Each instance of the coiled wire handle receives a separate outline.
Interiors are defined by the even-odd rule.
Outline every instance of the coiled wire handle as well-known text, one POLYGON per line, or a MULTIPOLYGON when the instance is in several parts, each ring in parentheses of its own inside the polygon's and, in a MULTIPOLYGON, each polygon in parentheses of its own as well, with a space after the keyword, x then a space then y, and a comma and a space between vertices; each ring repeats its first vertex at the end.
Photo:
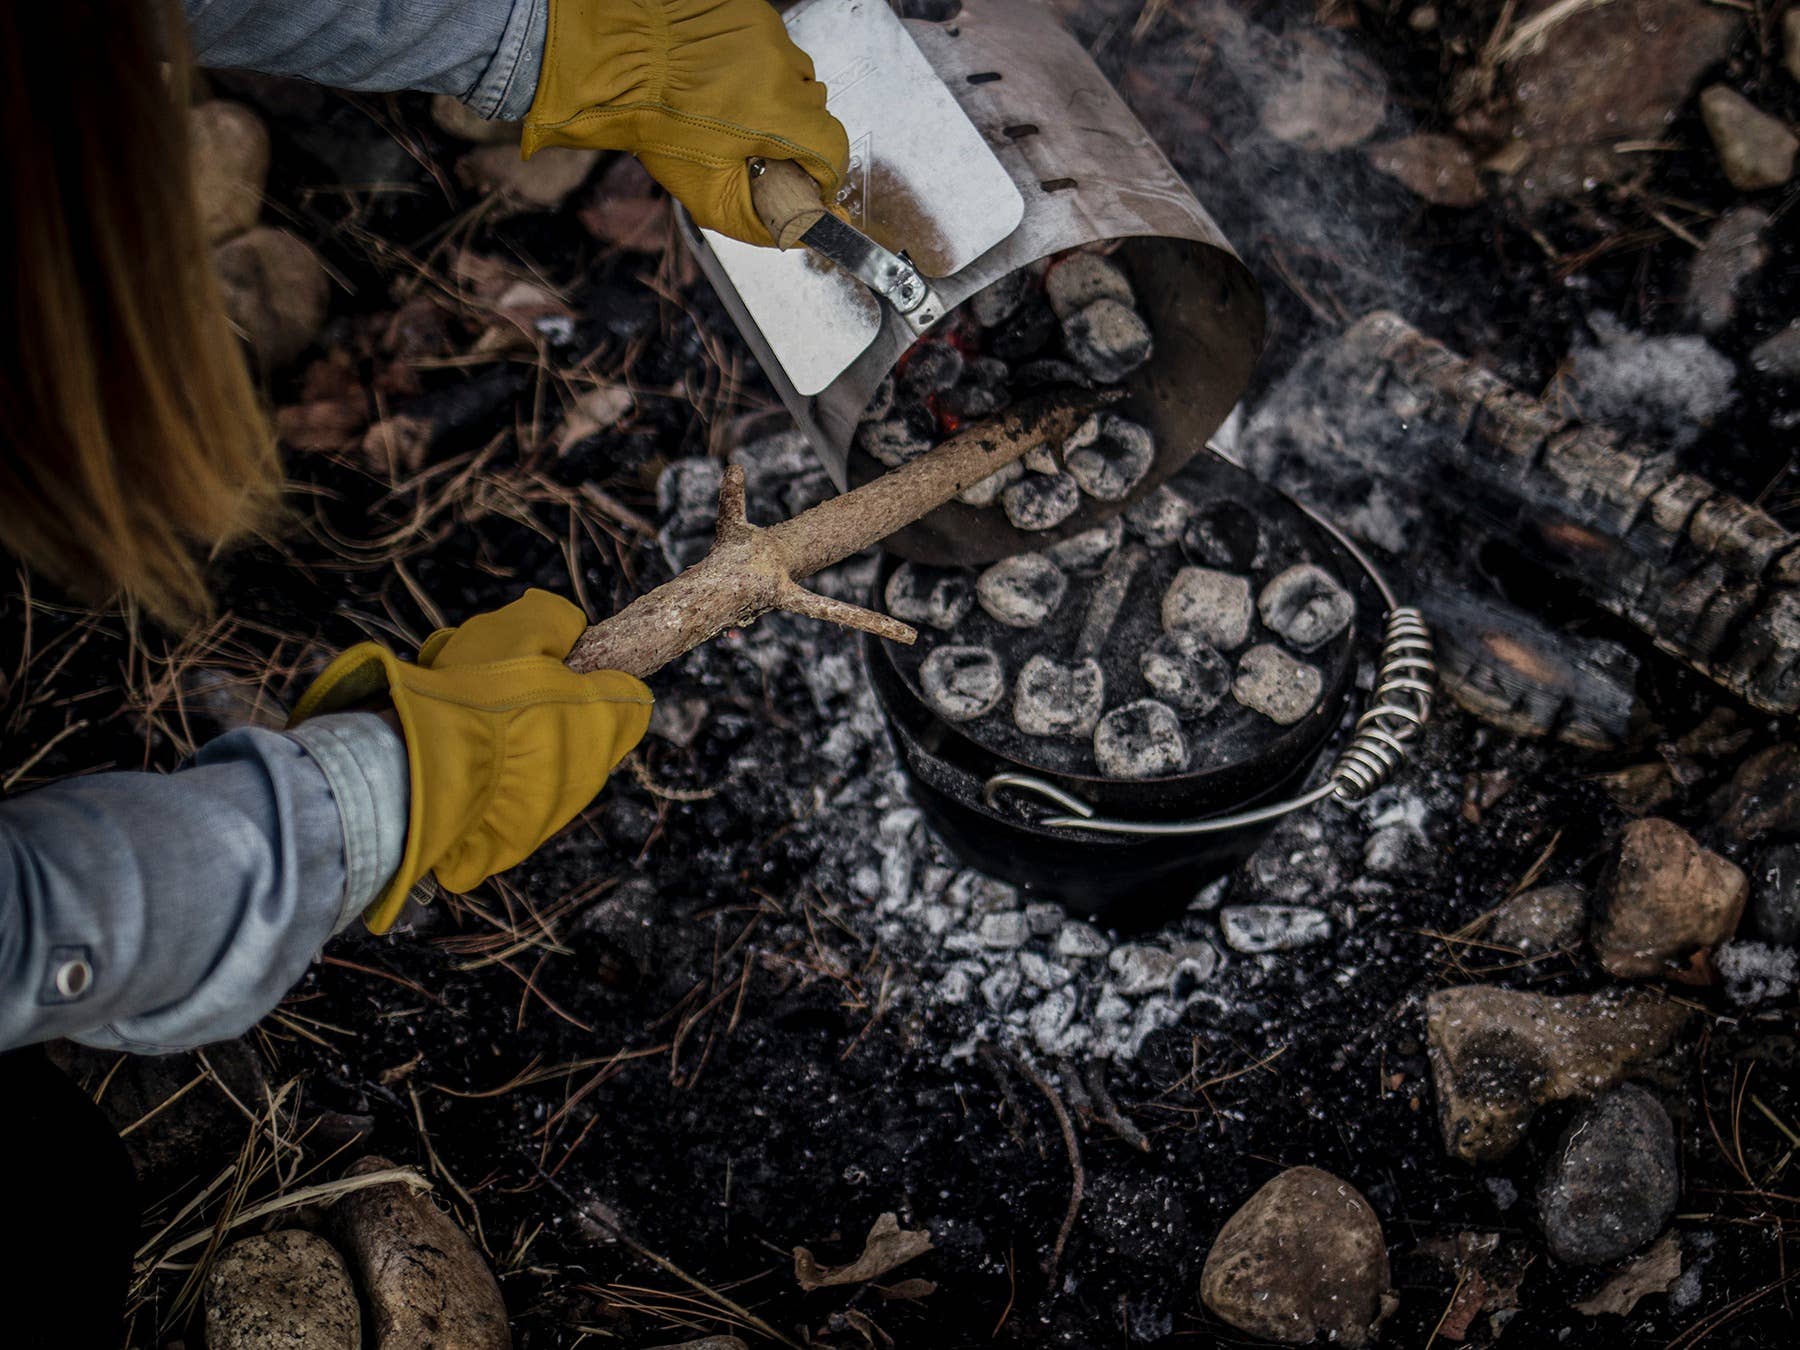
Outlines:
POLYGON ((1136 821, 1097 816, 1092 804, 1037 775, 1008 772, 991 776, 984 785, 983 800, 992 810, 1002 789, 1011 788, 1034 794, 1063 808, 1068 814, 1046 818, 1037 823, 1049 828, 1075 828, 1104 833, 1159 836, 1195 835, 1228 831, 1276 820, 1332 796, 1346 805, 1360 802, 1397 776, 1429 721, 1435 696, 1437 668, 1431 630, 1418 608, 1400 605, 1394 591, 1366 553, 1332 523, 1291 497, 1293 504, 1336 539, 1364 569, 1381 595, 1386 611, 1378 668, 1370 700, 1320 785, 1293 798, 1240 812, 1194 820, 1170 822, 1136 821))

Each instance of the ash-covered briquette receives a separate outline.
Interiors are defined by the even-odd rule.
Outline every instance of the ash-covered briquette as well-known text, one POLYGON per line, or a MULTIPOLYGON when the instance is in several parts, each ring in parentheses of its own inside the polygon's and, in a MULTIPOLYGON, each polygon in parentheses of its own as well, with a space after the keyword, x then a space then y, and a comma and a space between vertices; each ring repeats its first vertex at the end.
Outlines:
POLYGON ((926 340, 915 343, 909 350, 898 371, 897 380, 899 389, 911 394, 929 394, 953 388, 964 374, 965 362, 963 352, 950 342, 926 340))
POLYGON ((1100 571, 1120 546, 1123 536, 1123 523, 1115 517, 1104 524, 1078 533, 1045 550, 1045 556, 1065 571, 1079 575, 1087 575, 1100 571))
POLYGON ((1151 433, 1143 426, 1108 410, 1089 417, 1063 444, 1063 461, 1067 472, 1087 495, 1109 503, 1123 500, 1141 482, 1154 460, 1155 448, 1151 433))
POLYGON ((1053 528, 1072 516, 1080 505, 1080 489, 1072 478, 1060 473, 1046 474, 1027 472, 1022 478, 1003 490, 1000 500, 1009 520, 1019 530, 1037 532, 1053 528))
POLYGON ((920 684, 926 700, 937 714, 951 722, 966 722, 983 716, 999 705, 1006 688, 1004 668, 998 656, 988 648, 975 646, 946 646, 932 650, 920 667, 920 684))
POLYGON ((1323 676, 1317 667, 1291 656, 1274 644, 1259 644, 1246 651, 1240 660, 1232 691, 1238 702, 1283 726, 1298 723, 1316 706, 1323 688, 1323 676))
POLYGON ((1031 657, 1020 671, 1015 686, 1013 717, 1019 729, 1028 735, 1082 737, 1092 733, 1103 711, 1105 690, 1102 668, 1093 660, 1081 660, 1071 664, 1059 662, 1040 654, 1031 657))
POLYGON ((980 508, 990 507, 996 503, 1004 489, 1022 477, 1025 471, 1024 466, 1014 459, 995 472, 986 476, 959 493, 957 499, 966 504, 980 508))
POLYGON ((992 416, 1008 407, 1011 401, 1010 366, 997 358, 984 356, 966 360, 963 380, 936 396, 939 414, 958 423, 978 420, 992 416))
POLYGON ((1057 318, 1067 320, 1099 299, 1111 299, 1127 306, 1135 306, 1135 297, 1129 281, 1120 267, 1102 254, 1082 251, 1069 254, 1053 262, 1045 273, 1044 293, 1057 318))
POLYGON ((1262 532, 1254 513, 1239 502, 1220 501, 1197 506, 1182 535, 1183 554, 1194 564, 1228 571, 1243 572, 1251 570, 1261 564, 1262 532))
POLYGON ((916 410, 860 424, 854 436, 858 447, 888 468, 897 468, 929 451, 936 444, 933 425, 928 415, 916 410))
POLYGON ((1125 521, 1136 535, 1149 546, 1155 548, 1169 547, 1182 538, 1193 512, 1193 506, 1186 498, 1165 484, 1147 494, 1124 513, 1125 521))
POLYGON ((1162 627, 1169 632, 1193 632, 1220 651, 1233 650, 1247 640, 1252 618, 1251 587, 1248 577, 1213 569, 1189 566, 1179 571, 1163 597, 1161 608, 1162 627))
POLYGON ((1310 652, 1344 631, 1354 617, 1355 603, 1353 597, 1336 579, 1315 564, 1295 564, 1267 582, 1257 601, 1262 622, 1299 651, 1310 652))
POLYGON ((1093 745, 1096 762, 1105 776, 1121 779, 1143 779, 1161 777, 1180 772, 1187 767, 1189 752, 1178 714, 1165 704, 1149 698, 1119 706, 1102 716, 1095 729, 1093 745))
POLYGON ((995 620, 1010 627, 1024 629, 1039 627, 1061 604, 1068 587, 1067 576, 1052 562, 1039 554, 1020 554, 1000 560, 982 572, 976 581, 976 595, 981 607, 995 620))
POLYGON ((1189 715, 1203 714, 1217 706, 1231 689, 1233 674, 1231 664, 1197 633, 1178 631, 1160 635, 1140 656, 1140 670, 1147 685, 1165 702, 1189 715))
POLYGON ((1092 303, 1064 323, 1063 329, 1065 344, 1070 356, 1090 378, 1103 383, 1116 383, 1148 361, 1153 353, 1152 337, 1147 323, 1136 310, 1118 300, 1103 298, 1092 303))
POLYGON ((976 323, 985 328, 998 327, 1019 308, 1031 286, 1031 278, 1028 271, 1020 269, 1004 275, 973 296, 968 303, 970 312, 976 323))
POLYGON ((908 562, 897 568, 889 579, 884 592, 888 613, 907 623, 924 624, 947 631, 957 626, 969 612, 974 603, 974 591, 968 574, 956 569, 931 567, 908 562))

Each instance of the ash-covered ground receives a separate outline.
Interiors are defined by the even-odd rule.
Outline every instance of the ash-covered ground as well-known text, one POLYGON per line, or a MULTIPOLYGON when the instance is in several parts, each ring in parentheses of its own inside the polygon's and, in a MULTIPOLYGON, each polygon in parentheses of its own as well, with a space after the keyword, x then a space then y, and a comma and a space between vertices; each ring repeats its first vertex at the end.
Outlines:
MULTIPOLYGON (((1617 622, 1556 597, 1557 622, 1630 649, 1645 719, 1635 742, 1605 751, 1506 734, 1446 705, 1401 780, 1353 810, 1327 805, 1295 817, 1175 919, 1140 931, 1089 927, 960 865, 920 822, 863 671, 861 638, 776 614, 661 673, 652 735, 580 822, 499 883, 416 912, 393 938, 341 938, 274 1017, 229 1054, 121 1067, 103 1101, 126 1124, 203 1077, 133 1135, 152 1205, 134 1344, 196 1343, 188 1269, 154 1267, 166 1244, 219 1217, 220 1194, 181 1208, 263 1136, 233 1101, 279 1091, 285 1132, 250 1199, 369 1151, 419 1168, 498 1273, 518 1346, 659 1345, 717 1332, 788 1345, 1183 1345, 1246 1341, 1198 1297, 1202 1264, 1229 1216, 1284 1168, 1313 1165, 1357 1187, 1382 1226, 1398 1302, 1380 1341, 1785 1346, 1793 1337, 1795 1085, 1791 910, 1800 830, 1782 774, 1742 775, 1791 740, 1792 726, 1748 710, 1617 622), (1651 809, 1745 869, 1751 918, 1714 959, 1720 983, 1639 982, 1695 1009, 1673 1049, 1631 1066, 1673 1123, 1674 1173, 1612 1185, 1632 1222, 1669 1200, 1667 1247, 1624 1312, 1593 1304, 1627 1259, 1575 1265, 1552 1256, 1557 1170, 1581 1103, 1551 1099, 1504 1158, 1468 1163, 1446 1150, 1424 1016, 1429 995, 1473 983, 1565 996, 1622 989, 1574 928, 1497 938, 1485 917, 1516 894, 1568 882, 1582 916, 1615 886, 1621 831, 1651 809), (930 1235, 933 1251, 866 1279, 804 1289, 792 1251, 849 1263, 881 1214, 930 1235)), ((168 768, 219 726, 276 711, 335 648, 372 634, 400 644, 541 584, 603 613, 659 581, 709 527, 710 482, 727 456, 746 466, 753 520, 790 516, 828 489, 671 229, 666 204, 626 160, 580 167, 553 202, 502 206, 503 160, 444 131, 421 98, 348 99, 313 88, 220 76, 213 91, 257 109, 275 146, 264 218, 309 241, 333 270, 328 322, 268 383, 298 493, 289 537, 221 562, 221 618, 196 635, 147 634, 22 586, 9 601, 4 767, 10 789, 95 768, 168 768)), ((1777 15, 1763 7, 1575 6, 1533 44, 1511 44, 1544 6, 1096 4, 1062 9, 1260 278, 1273 321, 1250 409, 1306 345, 1386 306, 1522 387, 1662 443, 1686 465, 1796 525, 1791 439, 1800 388, 1776 347, 1800 295, 1787 187, 1742 190, 1723 177, 1697 91, 1719 81, 1790 121, 1800 109, 1777 15), (1618 180, 1587 172, 1579 98, 1547 114, 1536 95, 1617 24, 1675 24, 1681 53, 1640 36, 1632 58, 1667 106, 1618 180), (1535 169, 1500 159, 1512 139, 1536 146, 1535 169)), ((880 564, 869 556, 833 569, 819 588, 866 603, 880 564)), ((109 1055, 74 1057, 93 1085, 115 1071, 109 1055)), ((323 1224, 304 1207, 265 1223, 323 1224)))

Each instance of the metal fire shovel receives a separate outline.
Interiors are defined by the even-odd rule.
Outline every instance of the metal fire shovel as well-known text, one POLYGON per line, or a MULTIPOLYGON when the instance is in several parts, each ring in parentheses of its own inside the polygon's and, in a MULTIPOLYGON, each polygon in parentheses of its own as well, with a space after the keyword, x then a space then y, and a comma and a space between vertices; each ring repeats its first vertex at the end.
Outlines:
POLYGON ((893 309, 914 334, 922 333, 947 312, 930 280, 953 275, 1011 234, 1024 219, 1025 203, 1015 182, 885 0, 807 0, 784 15, 790 35, 809 55, 830 96, 829 108, 851 135, 851 158, 844 185, 828 211, 811 176, 789 161, 751 161, 753 202, 781 251, 756 248, 705 230, 705 239, 752 316, 786 315, 789 321, 759 324, 799 394, 810 397, 827 388, 873 340, 883 325, 883 306, 893 309))

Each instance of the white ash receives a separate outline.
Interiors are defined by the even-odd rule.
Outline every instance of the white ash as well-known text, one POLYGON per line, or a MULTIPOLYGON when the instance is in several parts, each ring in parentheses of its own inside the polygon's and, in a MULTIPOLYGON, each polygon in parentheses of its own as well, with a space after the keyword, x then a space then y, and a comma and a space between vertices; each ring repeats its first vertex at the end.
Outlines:
POLYGON ((1218 705, 1231 688, 1233 675, 1230 663, 1197 632, 1177 631, 1159 635, 1140 656, 1140 671, 1146 683, 1162 700, 1178 710, 1193 715, 1206 713, 1218 705))
POLYGON ((1218 650, 1225 651, 1240 646, 1248 638, 1252 616, 1251 586, 1248 577, 1207 568, 1188 566, 1179 570, 1164 596, 1161 605, 1161 623, 1166 632, 1193 632, 1218 650))
POLYGON ((1031 936, 1029 925, 1023 913, 1015 911, 986 914, 981 920, 978 935, 983 945, 990 948, 1008 950, 1021 948, 1031 936))
POLYGON ((1234 950, 1248 954, 1261 954, 1294 949, 1326 940, 1331 934, 1331 920, 1323 911, 1311 907, 1278 905, 1242 905, 1223 908, 1219 916, 1220 927, 1227 944, 1234 950))
POLYGON ((1054 950, 1058 956, 1068 959, 1082 959, 1106 956, 1111 949, 1111 944, 1104 932, 1090 924, 1072 920, 1062 924, 1057 930, 1054 950))
POLYGON ((990 1010, 997 1013, 1003 1013, 1010 1007, 1022 984, 1022 976, 1016 966, 999 966, 982 980, 979 987, 984 1001, 990 1010))
POLYGON ((1063 442, 1063 461, 1067 471, 1085 493, 1101 501, 1122 501, 1140 484, 1154 460, 1155 448, 1151 432, 1140 424, 1107 410, 1091 416, 1063 442))
POLYGON ((908 351, 897 377, 900 389, 919 394, 928 394, 952 388, 963 375, 965 362, 961 349, 948 342, 939 340, 924 340, 914 344, 908 351))
POLYGON ((1172 951, 1158 946, 1129 944, 1114 948, 1108 959, 1108 967, 1116 978, 1116 986, 1120 993, 1129 997, 1168 989, 1174 981, 1179 959, 1172 951))
POLYGON ((972 484, 957 495, 957 500, 971 506, 982 508, 990 507, 996 503, 1004 489, 1021 478, 1026 470, 1018 460, 1012 460, 994 472, 972 484))
POLYGON ((1090 594, 1088 605, 1076 642, 1075 655, 1084 658, 1097 658, 1107 648, 1136 576, 1148 557, 1147 550, 1135 543, 1121 549, 1109 558, 1090 594))
POLYGON ((1061 988, 1074 980, 1073 971, 1032 951, 1021 951, 1018 957, 1019 967, 1024 980, 1034 987, 1046 990, 1061 988))
POLYGON ((1566 388, 1581 415, 1679 451, 1696 442, 1706 427, 1736 403, 1735 364, 1702 337, 1687 335, 1650 336, 1629 329, 1610 314, 1596 313, 1588 319, 1598 345, 1576 344, 1569 354, 1571 377, 1566 388))
POLYGON ((1029 274, 1023 268, 1005 274, 972 297, 968 303, 972 316, 979 325, 986 328, 998 327, 1017 311, 1024 300, 1030 284, 1029 274))
POLYGON ((1165 484, 1147 494, 1125 512, 1124 518, 1136 535, 1152 548, 1170 547, 1182 538, 1193 512, 1193 506, 1186 498, 1165 484))
POLYGON ((1026 553, 1004 558, 983 571, 976 580, 976 596, 982 608, 997 622, 1013 628, 1028 629, 1041 626, 1060 606, 1067 591, 1067 577, 1054 563, 1040 555, 1026 553))
POLYGON ((1045 278, 1045 295, 1057 317, 1065 320, 1100 299, 1108 298, 1127 306, 1135 306, 1135 298, 1129 281, 1120 267, 1108 258, 1092 252, 1077 252, 1059 260, 1049 268, 1045 278))
POLYGON ((1032 1010, 1028 1020, 1029 1031, 1038 1048, 1047 1056, 1067 1055, 1083 1047, 1088 1039, 1087 1028, 1072 1026, 1078 1005, 1075 995, 1059 989, 1050 993, 1032 1010))
POLYGON ((1142 779, 1162 777, 1185 770, 1190 752, 1177 713, 1167 705, 1152 699, 1141 699, 1116 708, 1102 716, 1094 732, 1094 755, 1103 775, 1119 779, 1142 779))
POLYGON ((1115 299, 1103 298, 1091 303, 1064 322, 1064 337, 1069 354, 1087 376, 1102 383, 1116 383, 1148 362, 1153 353, 1152 337, 1147 323, 1136 310, 1115 299))
POLYGON ((854 438, 858 448, 889 468, 897 468, 923 455, 934 446, 934 438, 907 416, 901 415, 878 421, 865 422, 859 426, 854 438))
POLYGON ((1018 529, 1035 532, 1050 529, 1068 519, 1080 507, 1080 490, 1073 479, 1063 474, 1050 475, 1027 473, 1024 477, 1005 489, 1001 495, 1001 503, 1010 522, 1018 529))
POLYGON ((1081 737, 1092 733, 1104 707, 1104 675, 1099 665, 1089 658, 1069 665, 1040 654, 1032 656, 1020 671, 1015 684, 1013 715, 1017 727, 1028 735, 1081 737))
POLYGON ((1315 666, 1297 659, 1272 644, 1259 644, 1246 652, 1240 660, 1232 691, 1237 702, 1284 726, 1298 723, 1315 708, 1323 688, 1323 675, 1315 666))
POLYGON ((991 649, 977 646, 954 645, 935 648, 920 666, 920 683, 923 696, 937 714, 954 723, 970 721, 986 715, 999 705, 1007 689, 1004 668, 998 656, 991 649))
POLYGON ((1429 861, 1432 846, 1423 831, 1415 825, 1402 822, 1381 827, 1373 832, 1366 843, 1363 856, 1365 869, 1373 875, 1401 878, 1417 874, 1429 861))
POLYGON ((1787 998, 1800 981, 1800 952, 1793 947, 1753 941, 1730 941, 1721 946, 1715 954, 1715 965, 1724 982, 1728 999, 1740 1006, 1754 1006, 1787 998))
POLYGON ((1062 467, 1057 458, 1055 447, 1048 443, 1040 443, 1025 452, 1020 461, 1023 468, 1033 473, 1048 475, 1055 475, 1062 472, 1062 467))
POLYGON ((1247 571, 1260 566, 1263 560, 1263 540, 1261 526, 1252 511, 1237 502, 1216 502, 1195 509, 1182 537, 1183 551, 1190 561, 1205 566, 1230 571, 1247 571))
POLYGON ((1045 556, 1064 570, 1079 575, 1086 575, 1100 570, 1117 550, 1123 540, 1123 522, 1116 517, 1106 523, 1075 534, 1046 550, 1045 556))
POLYGON ((1331 574, 1315 564, 1303 563, 1284 570, 1265 585, 1258 599, 1258 609, 1264 624, 1301 652, 1312 651, 1342 633, 1351 622, 1355 609, 1354 598, 1331 574))
POLYGON ((907 623, 924 624, 946 631, 955 627, 967 616, 974 604, 974 592, 968 577, 959 570, 934 568, 908 562, 899 566, 890 577, 885 588, 886 605, 891 615, 907 623))
POLYGON ((718 461, 703 456, 674 461, 659 476, 657 485, 658 505, 663 521, 657 536, 659 548, 671 569, 679 571, 699 561, 712 547, 716 530, 717 504, 724 466, 718 461))

